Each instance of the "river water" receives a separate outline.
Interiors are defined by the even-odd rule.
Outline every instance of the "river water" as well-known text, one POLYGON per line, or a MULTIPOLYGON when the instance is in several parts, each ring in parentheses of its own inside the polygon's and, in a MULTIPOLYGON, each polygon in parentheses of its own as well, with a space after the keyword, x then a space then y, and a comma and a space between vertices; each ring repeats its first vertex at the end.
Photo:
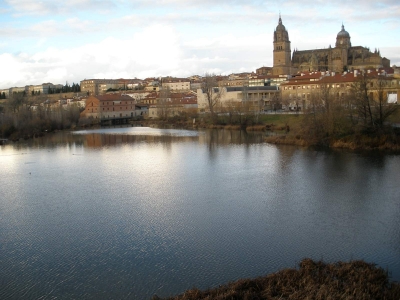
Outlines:
POLYGON ((277 146, 264 143, 262 134, 249 134, 239 131, 202 131, 125 127, 60 133, 0 147, 0 299, 149 299, 155 294, 163 297, 180 293, 191 287, 204 289, 245 277, 254 277, 277 271, 282 268, 294 267, 305 257, 331 262, 341 260, 363 259, 387 269, 394 280, 400 281, 400 156, 309 150, 288 146, 277 146))

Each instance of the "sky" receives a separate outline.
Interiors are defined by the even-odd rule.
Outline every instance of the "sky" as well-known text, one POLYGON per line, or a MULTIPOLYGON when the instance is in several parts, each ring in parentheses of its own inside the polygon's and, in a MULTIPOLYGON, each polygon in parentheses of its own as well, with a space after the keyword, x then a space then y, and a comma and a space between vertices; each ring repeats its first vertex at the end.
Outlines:
POLYGON ((100 78, 114 79, 123 78, 141 78, 166 76, 185 77, 210 73, 228 75, 232 73, 251 72, 262 66, 273 66, 273 33, 278 23, 279 13, 288 32, 292 51, 325 48, 335 45, 336 37, 343 23, 351 38, 352 45, 379 49, 382 56, 390 59, 392 65, 400 66, 400 0, 375 1, 365 0, 344 1, 306 0, 263 0, 155 0, 151 1, 137 0, 70 0, 66 1, 46 0, 0 0, 0 88, 40 84, 50 82, 54 84, 77 83, 85 79, 100 78))

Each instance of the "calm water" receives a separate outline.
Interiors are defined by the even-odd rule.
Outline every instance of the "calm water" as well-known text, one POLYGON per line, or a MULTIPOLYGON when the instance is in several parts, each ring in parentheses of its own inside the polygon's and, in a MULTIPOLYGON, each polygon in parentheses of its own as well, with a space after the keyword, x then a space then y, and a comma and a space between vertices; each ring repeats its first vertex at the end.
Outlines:
POLYGON ((237 131, 215 131, 205 132, 143 128, 113 128, 49 135, 44 138, 0 147, 0 299, 150 299, 152 295, 166 296, 176 294, 193 287, 204 289, 244 277, 253 277, 295 266, 304 257, 329 261, 363 259, 389 270, 394 280, 400 280, 400 156, 326 152, 263 144, 261 134, 250 135, 237 131))

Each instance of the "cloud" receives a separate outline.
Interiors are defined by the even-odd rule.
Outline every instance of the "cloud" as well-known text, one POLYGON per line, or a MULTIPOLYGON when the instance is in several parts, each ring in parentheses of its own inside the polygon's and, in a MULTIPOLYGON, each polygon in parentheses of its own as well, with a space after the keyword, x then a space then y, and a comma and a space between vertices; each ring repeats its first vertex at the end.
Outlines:
POLYGON ((4 1, 8 4, 9 9, 13 14, 17 16, 36 15, 63 14, 72 12, 85 11, 90 11, 105 12, 110 11, 115 8, 116 1, 108 0, 74 0, 64 1, 42 0, 8 0, 4 1))
POLYGON ((253 71, 259 66, 272 66, 272 42, 273 32, 278 23, 278 14, 280 9, 284 25, 288 28, 292 49, 302 50, 328 47, 335 44, 337 34, 343 21, 352 39, 352 44, 381 49, 381 54, 391 59, 392 63, 400 64, 398 58, 399 48, 397 42, 393 37, 399 34, 400 5, 395 1, 366 1, 356 0, 350 5, 343 0, 334 3, 317 0, 294 1, 290 0, 268 1, 223 0, 219 1, 203 0, 156 0, 152 2, 119 0, 72 0, 64 3, 47 0, 6 0, 0 33, 1 41, 0 48, 3 53, 0 62, 13 69, 11 77, 0 73, 1 85, 5 87, 16 85, 36 84, 46 81, 56 83, 75 82, 88 78, 150 77, 155 76, 188 76, 208 72, 223 73, 253 71))
POLYGON ((10 70, 10 74, 0 73, 0 81, 4 88, 16 85, 38 84, 47 81, 57 83, 56 80, 65 80, 77 82, 86 78, 110 78, 121 77, 122 73, 129 77, 139 77, 143 74, 148 74, 150 69, 156 75, 160 76, 176 69, 183 58, 177 33, 171 28, 163 26, 151 26, 134 35, 131 39, 118 39, 111 37, 105 39, 97 43, 89 44, 67 49, 52 47, 32 55, 24 53, 18 55, 6 54, 0 55, 0 64, 10 70))

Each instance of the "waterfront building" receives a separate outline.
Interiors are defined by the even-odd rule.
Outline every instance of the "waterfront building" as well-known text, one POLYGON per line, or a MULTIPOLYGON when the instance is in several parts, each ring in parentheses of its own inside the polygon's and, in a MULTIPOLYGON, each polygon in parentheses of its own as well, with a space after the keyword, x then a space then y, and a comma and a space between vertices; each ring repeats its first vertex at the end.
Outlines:
POLYGON ((118 94, 107 94, 105 95, 93 96, 89 96, 86 101, 85 110, 81 114, 82 118, 83 117, 98 119, 106 119, 131 118, 139 116, 144 116, 147 114, 147 110, 144 108, 148 106, 136 104, 136 100, 130 96, 118 94))
POLYGON ((197 113, 198 107, 197 94, 191 91, 189 92, 172 92, 166 97, 161 96, 159 92, 156 96, 155 100, 149 107, 149 112, 148 116, 151 118, 165 118, 177 116, 184 114, 197 113))

